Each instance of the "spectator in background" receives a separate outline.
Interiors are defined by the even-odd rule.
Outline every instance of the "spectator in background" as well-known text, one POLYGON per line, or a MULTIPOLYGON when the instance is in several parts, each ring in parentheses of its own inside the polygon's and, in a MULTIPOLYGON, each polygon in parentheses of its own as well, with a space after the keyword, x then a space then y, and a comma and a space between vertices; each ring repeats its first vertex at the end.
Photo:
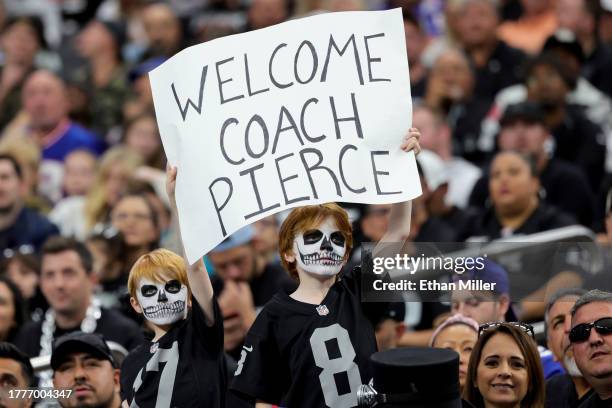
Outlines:
POLYGON ((291 0, 253 0, 248 11, 246 32, 247 31, 264 28, 280 23, 288 19, 293 13, 291 0))
MULTIPOLYGON (((581 75, 582 66, 585 57, 581 46, 572 33, 565 29, 558 31, 546 40, 542 53, 556 56, 564 67, 564 74, 571 89, 566 96, 567 105, 578 105, 588 119, 602 128, 609 139, 612 134, 612 101, 581 75)), ((495 137, 499 131, 499 121, 508 106, 526 101, 528 97, 528 84, 524 82, 507 88, 499 92, 482 126, 479 143, 486 151, 492 151, 495 146, 495 137)), ((607 170, 612 169, 612 155, 609 151, 608 155, 607 170)))
POLYGON ((110 211, 127 188, 129 181, 141 163, 140 157, 129 149, 122 146, 117 146, 108 150, 102 157, 99 164, 93 185, 86 196, 74 196, 65 200, 50 213, 50 218, 60 226, 62 236, 72 236, 81 241, 85 239, 94 229, 99 232, 110 226, 110 211))
POLYGON ((49 200, 45 196, 44 189, 45 191, 44 183, 39 183, 39 169, 41 161, 41 152, 39 147, 34 141, 26 139, 9 138, 0 139, 0 153, 9 155, 15 158, 21 167, 23 176, 23 182, 24 200, 25 206, 39 211, 45 214, 49 212, 50 208, 49 200))
POLYGON ((158 214, 150 201, 144 194, 134 193, 128 193, 118 200, 111 213, 111 220, 113 228, 118 232, 117 236, 108 241, 107 258, 99 278, 104 294, 111 297, 106 306, 117 306, 121 300, 127 301, 123 305, 128 312, 130 310, 127 283, 129 272, 136 260, 146 253, 158 248, 160 236, 158 214))
POLYGON ((600 40, 604 46, 612 46, 612 3, 608 0, 600 0, 601 10, 601 14, 599 18, 598 25, 598 36, 600 40))
POLYGON ((604 407, 609 406, 612 398, 612 338, 610 334, 612 330, 612 293, 600 291, 596 289, 589 292, 579 298, 571 310, 572 317, 569 337, 576 364, 586 380, 594 389, 594 394, 581 404, 579 408, 604 407))
POLYGON ((456 314, 445 320, 436 328, 431 337, 429 346, 436 348, 444 348, 452 350, 459 354, 459 379, 461 391, 464 390, 468 369, 468 364, 472 350, 478 339, 478 330, 479 326, 476 321, 468 317, 463 316, 460 314, 456 314))
POLYGON ((558 24, 552 0, 521 0, 520 3, 522 7, 522 16, 516 21, 507 21, 501 24, 497 31, 498 37, 511 46, 520 49, 529 54, 534 55, 539 53, 546 39, 556 30, 558 24))
POLYGON ((97 166, 97 157, 89 150, 83 149, 73 151, 67 155, 64 164, 64 176, 62 184, 64 193, 66 197, 81 196, 85 196, 90 190, 94 183, 97 166))
POLYGON ((591 387, 578 368, 569 341, 569 332, 571 328, 571 310, 578 298, 585 294, 586 290, 579 288, 564 289, 553 294, 546 303, 545 323, 547 346, 553 354, 554 358, 564 366, 565 373, 551 377, 546 384, 546 408, 576 408, 592 394, 591 387))
POLYGON ((582 65, 582 71, 583 75, 588 81, 610 97, 612 97, 612 78, 609 74, 612 70, 612 50, 608 47, 602 45, 598 39, 597 32, 598 15, 600 14, 600 9, 599 0, 558 0, 556 7, 559 28, 569 29, 576 37, 581 46, 585 59, 582 65))
POLYGON ((453 132, 453 137, 455 153, 471 161, 477 161, 482 159, 477 143, 481 122, 488 110, 490 102, 474 95, 475 77, 467 57, 459 50, 452 48, 447 48, 435 60, 428 78, 424 100, 426 105, 431 109, 438 111, 442 113, 453 132))
POLYGON ((466 234, 470 228, 469 226, 477 215, 477 211, 471 209, 465 210, 451 204, 447 203, 446 197, 449 190, 449 181, 450 175, 443 161, 434 153, 424 149, 417 158, 417 160, 421 167, 427 183, 427 193, 426 204, 428 213, 445 223, 448 228, 453 230, 458 240, 462 241, 467 238, 466 234))
POLYGON ((122 104, 128 92, 127 73, 122 64, 121 47, 126 41, 125 27, 121 23, 92 20, 85 26, 76 39, 76 46, 80 55, 88 61, 88 67, 77 72, 72 80, 82 86, 85 90, 87 95, 91 129, 101 138, 108 140, 107 135, 112 128, 118 126, 122 121, 122 104))
POLYGON ((540 182, 537 174, 536 165, 532 158, 524 154, 512 151, 504 151, 497 154, 491 164, 489 172, 489 191, 491 203, 491 207, 486 209, 474 223, 469 235, 484 237, 489 240, 509 237, 514 235, 529 234, 572 225, 576 223, 573 217, 540 200, 539 196, 540 182))
POLYGON ((569 90, 574 88, 575 84, 567 67, 553 54, 545 54, 533 60, 526 71, 528 100, 540 103, 543 108, 546 126, 551 130, 555 141, 554 156, 574 163, 582 168, 586 175, 593 191, 598 191, 605 169, 606 139, 601 128, 590 121, 584 115, 580 107, 568 104, 566 100, 569 90))
POLYGON ((397 348, 400 340, 406 329, 406 325, 404 322, 406 311, 406 305, 401 302, 388 302, 376 303, 374 302, 364 306, 363 313, 374 326, 378 352, 397 348))
POLYGON ((23 173, 20 165, 12 156, 0 154, 0 248, 12 248, 17 249, 23 247, 38 250, 45 240, 50 236, 58 232, 57 227, 50 222, 47 218, 35 211, 24 206, 23 191, 23 173))
POLYGON ((406 41, 408 62, 409 62, 409 71, 411 87, 411 95, 413 98, 418 97, 423 97, 425 93, 425 89, 427 78, 427 69, 423 63, 421 57, 428 43, 428 38, 421 28, 418 21, 411 13, 403 12, 404 29, 406 41))
POLYGON ((46 242, 42 252, 40 287, 50 306, 42 321, 28 323, 21 328, 15 343, 29 356, 46 355, 51 354, 53 341, 62 335, 79 330, 87 332, 101 333, 106 339, 119 343, 129 351, 143 341, 142 335, 138 326, 118 312, 101 307, 99 303, 93 296, 95 277, 92 273, 92 260, 91 255, 84 245, 73 240, 60 237, 53 237, 46 242))
MULTIPOLYGON (((0 375, 4 380, 8 388, 17 389, 27 389, 34 384, 34 371, 29 359, 25 354, 12 344, 7 342, 0 342, 0 375)), ((31 397, 26 396, 23 398, 9 398, 9 394, 4 391, 0 395, 0 405, 7 408, 30 408, 33 404, 31 397)))
POLYGON ((35 70, 35 58, 39 50, 46 45, 43 34, 43 28, 40 20, 35 17, 25 17, 9 18, 0 35, 0 44, 2 51, 2 65, 0 73, 0 132, 15 117, 21 108, 21 91, 24 83, 29 74, 35 70))
POLYGON ((464 398, 478 408, 499 408, 511 406, 520 407, 539 408, 543 407, 545 396, 545 386, 542 368, 533 336, 533 327, 520 323, 492 323, 480 327, 480 335, 470 357, 467 379, 464 389, 464 398))
MULTIPOLYGON (((594 196, 587 179, 582 169, 573 164, 553 156, 553 138, 545 123, 545 116, 539 104, 531 102, 524 102, 516 105, 511 105, 506 109, 501 121, 501 130, 498 137, 498 147, 500 151, 517 151, 522 154, 531 156, 535 160, 536 171, 539 176, 543 200, 576 217, 581 224, 590 227, 594 220, 594 209, 595 205, 594 196)), ((488 174, 478 179, 470 198, 470 204, 483 209, 489 196, 488 183, 488 174)))
POLYGON ((91 333, 75 332, 64 335, 56 340, 51 357, 51 367, 53 371, 53 386, 59 390, 73 390, 69 398, 61 398, 57 400, 63 408, 95 407, 100 408, 118 408, 122 405, 119 394, 120 382, 120 371, 108 346, 101 335, 91 333))
POLYGON ((184 47, 184 35, 180 20, 170 5, 160 2, 156 2, 150 4, 143 8, 142 13, 142 20, 149 46, 142 58, 143 61, 151 58, 158 57, 170 58, 184 47))
POLYGON ((214 268, 215 275, 212 280, 214 291, 218 296, 219 306, 224 319, 224 334, 225 350, 234 357, 238 359, 243 341, 257 314, 257 310, 270 300, 274 294, 280 290, 289 292, 296 287, 295 283, 278 263, 267 263, 265 259, 257 256, 253 245, 254 231, 253 227, 249 225, 237 231, 208 253, 208 257, 214 268))
POLYGON ((152 57, 135 66, 129 73, 129 79, 131 83, 130 93, 124 102, 123 107, 123 115, 126 123, 144 114, 154 111, 152 92, 150 82, 148 78, 148 73, 164 62, 167 57, 152 57))
POLYGON ((68 116, 68 102, 65 83, 58 77, 49 71, 39 70, 30 75, 26 81, 22 93, 23 107, 29 118, 25 131, 25 135, 31 138, 39 144, 42 150, 42 161, 39 175, 45 184, 45 190, 50 200, 54 202, 61 198, 61 182, 63 171, 63 162, 67 154, 76 149, 88 149, 96 154, 100 154, 104 147, 102 141, 88 130, 71 121, 68 116))
POLYGON ((156 119, 154 114, 150 112, 146 112, 131 119, 125 126, 123 142, 126 146, 141 156, 144 165, 161 170, 165 170, 166 163, 166 159, 157 125, 156 119))
POLYGON ((279 227, 280 227, 276 215, 271 215, 253 223, 254 231, 253 242, 253 246, 258 255, 264 259, 266 263, 274 262, 279 263, 280 259, 278 253, 279 227))
POLYGON ((4 341, 13 342, 20 327, 27 321, 25 311, 25 305, 19 289, 10 279, 5 276, 0 276, 0 341, 4 341))
POLYGON ((504 41, 497 38, 496 31, 499 25, 499 19, 496 0, 461 0, 458 6, 458 18, 456 26, 458 42, 467 54, 475 71, 475 78, 474 95, 491 101, 497 93, 504 88, 520 82, 520 71, 526 56, 518 49, 508 46, 504 41))
POLYGON ((39 288, 39 284, 40 262, 38 256, 32 253, 9 250, 5 250, 2 261, 0 261, 0 276, 5 276, 13 282, 19 289, 21 297, 23 298, 27 316, 32 320, 39 318, 47 307, 46 302, 39 288))
POLYGON ((448 190, 445 197, 445 204, 462 208, 467 207, 470 193, 474 185, 479 178, 482 172, 478 167, 459 156, 453 155, 453 148, 452 131, 438 111, 432 109, 424 105, 417 105, 413 107, 413 125, 421 131, 421 136, 420 143, 424 150, 429 150, 438 155, 443 162, 446 174, 448 177, 448 190))

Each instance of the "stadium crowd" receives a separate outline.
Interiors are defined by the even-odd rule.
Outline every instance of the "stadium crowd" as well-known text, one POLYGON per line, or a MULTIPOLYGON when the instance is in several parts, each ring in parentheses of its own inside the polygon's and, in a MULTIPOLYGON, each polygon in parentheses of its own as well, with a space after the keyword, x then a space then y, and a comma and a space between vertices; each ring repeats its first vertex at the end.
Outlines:
MULTIPOLYGON (((207 255, 198 270, 182 265, 182 247, 167 164, 155 116, 148 73, 185 47, 228 35, 264 28, 290 19, 325 12, 402 8, 413 105, 412 125, 420 132, 418 164, 424 194, 413 200, 409 218, 393 218, 398 205, 341 204, 350 223, 349 235, 331 244, 347 247, 344 290, 351 291, 351 269, 360 264, 365 242, 379 242, 400 221, 411 228, 402 238, 415 243, 490 242, 580 225, 604 252, 601 271, 592 275, 584 265, 539 278, 531 293, 515 295, 520 282, 494 261, 469 277, 496 284, 496 290, 451 294, 447 300, 382 304, 362 309, 375 336, 374 349, 393 353, 409 346, 454 350, 459 356, 448 379, 434 373, 428 382, 457 389, 466 407, 612 407, 612 293, 595 289, 610 289, 612 230, 612 0, 0 0, 0 407, 33 407, 34 398, 14 398, 9 391, 41 386, 73 390, 71 397, 57 400, 64 407, 190 406, 267 407, 292 401, 294 406, 317 407, 310 390, 321 387, 316 377, 297 385, 284 376, 282 358, 300 359, 274 350, 261 333, 274 331, 260 321, 287 318, 265 308, 278 293, 301 295, 305 273, 284 256, 300 228, 326 228, 322 218, 312 225, 297 222, 291 241, 283 242, 282 224, 293 216, 283 213, 264 218, 234 233, 207 255), (145 288, 165 302, 186 290, 187 303, 178 322, 147 316, 145 288), (181 359, 172 374, 168 369, 175 349, 159 340, 170 334, 179 342, 181 359), (255 367, 245 358, 254 343, 267 350, 255 367), (141 379, 159 370, 162 378, 154 390, 141 379), (545 335, 539 339, 530 323, 544 321, 545 335), (202 345, 185 341, 185 336, 203 336, 202 345), (252 384, 234 380, 243 370, 252 384), (172 270, 159 279, 157 271, 172 270), (173 331, 182 320, 191 322, 173 331)), ((421 406, 444 407, 430 390, 421 394, 421 406)), ((408 386, 400 383, 392 392, 405 395, 408 386)), ((345 389, 355 391, 347 373, 345 389)), ((374 367, 393 366, 383 358, 374 367)), ((414 406, 401 401, 389 406, 414 406)), ((335 347, 344 350, 339 336, 335 347)))

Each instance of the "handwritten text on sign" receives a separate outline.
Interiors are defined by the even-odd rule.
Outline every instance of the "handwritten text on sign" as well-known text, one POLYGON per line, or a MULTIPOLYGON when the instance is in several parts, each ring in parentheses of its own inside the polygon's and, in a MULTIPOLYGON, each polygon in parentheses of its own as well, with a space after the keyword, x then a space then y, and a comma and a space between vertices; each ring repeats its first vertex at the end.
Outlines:
POLYGON ((150 74, 156 112, 165 150, 170 162, 179 167, 176 192, 182 232, 190 263, 213 248, 232 232, 263 217, 295 206, 333 201, 380 203, 404 201, 421 194, 413 155, 402 152, 399 147, 411 123, 410 87, 402 18, 399 10, 377 12, 330 13, 287 22, 270 28, 220 39, 185 49, 150 74))

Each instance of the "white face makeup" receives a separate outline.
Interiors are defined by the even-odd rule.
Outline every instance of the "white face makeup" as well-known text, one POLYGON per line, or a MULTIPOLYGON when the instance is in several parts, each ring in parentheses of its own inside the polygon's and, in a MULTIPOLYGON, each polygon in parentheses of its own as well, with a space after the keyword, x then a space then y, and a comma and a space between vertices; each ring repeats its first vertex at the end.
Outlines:
POLYGON ((309 273, 325 276, 333 276, 340 272, 343 263, 346 250, 346 241, 342 233, 338 228, 333 218, 328 217, 323 223, 316 228, 298 234, 294 241, 293 250, 296 257, 297 267, 309 273))
POLYGON ((182 284, 177 280, 169 280, 163 283, 154 282, 144 278, 140 280, 140 282, 137 293, 137 299, 142 309, 146 319, 157 325, 169 325, 185 318, 187 313, 187 299, 188 291, 186 286, 182 284))

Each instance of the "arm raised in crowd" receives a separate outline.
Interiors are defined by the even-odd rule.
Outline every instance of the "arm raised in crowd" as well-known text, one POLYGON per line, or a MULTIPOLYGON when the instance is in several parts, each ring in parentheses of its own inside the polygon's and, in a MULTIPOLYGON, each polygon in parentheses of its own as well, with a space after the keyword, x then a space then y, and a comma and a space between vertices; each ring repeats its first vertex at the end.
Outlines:
MULTIPOLYGON (((190 265, 187 259, 184 255, 185 252, 183 248, 183 255, 187 266, 187 274, 190 287, 193 295, 204 312, 208 326, 214 324, 213 296, 214 292, 212 286, 206 267, 201 259, 192 265, 190 265)), ((178 214, 175 195, 176 181, 178 171, 176 167, 168 166, 166 174, 166 188, 171 204, 174 216, 178 218, 178 214)))

